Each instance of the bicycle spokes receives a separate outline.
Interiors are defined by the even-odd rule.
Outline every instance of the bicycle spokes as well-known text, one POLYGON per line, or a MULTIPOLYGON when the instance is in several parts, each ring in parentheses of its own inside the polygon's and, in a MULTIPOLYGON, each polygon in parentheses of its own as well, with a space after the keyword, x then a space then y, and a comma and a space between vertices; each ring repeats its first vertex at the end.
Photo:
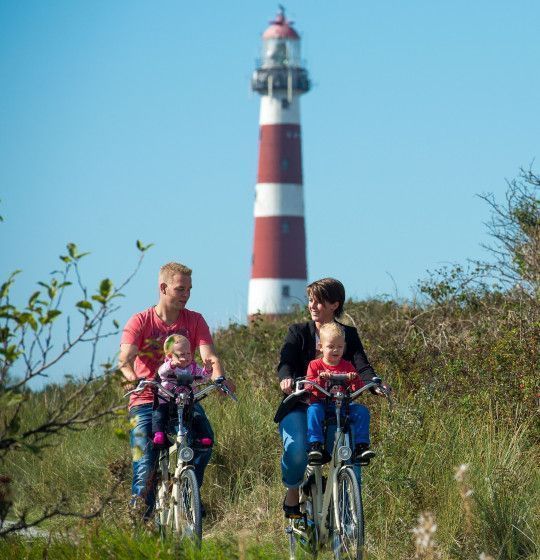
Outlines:
POLYGON ((339 519, 334 522, 333 546, 335 558, 361 560, 363 556, 363 516, 360 492, 358 483, 355 475, 352 469, 345 469, 340 474, 338 478, 337 514, 339 519))

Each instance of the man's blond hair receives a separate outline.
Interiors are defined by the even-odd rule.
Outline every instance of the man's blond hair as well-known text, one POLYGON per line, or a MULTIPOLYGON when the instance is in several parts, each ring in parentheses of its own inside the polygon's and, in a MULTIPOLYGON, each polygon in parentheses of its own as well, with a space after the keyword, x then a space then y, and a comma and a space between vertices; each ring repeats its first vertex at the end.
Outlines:
POLYGON ((340 338, 345 339, 345 332, 342 326, 336 322, 328 322, 330 323, 325 323, 320 327, 319 332, 319 337, 322 342, 323 337, 326 340, 339 337, 340 338))
POLYGON ((180 274, 188 276, 191 276, 192 270, 188 267, 180 263, 175 262, 171 262, 164 265, 160 268, 159 279, 160 282, 165 282, 169 281, 176 275, 180 274))

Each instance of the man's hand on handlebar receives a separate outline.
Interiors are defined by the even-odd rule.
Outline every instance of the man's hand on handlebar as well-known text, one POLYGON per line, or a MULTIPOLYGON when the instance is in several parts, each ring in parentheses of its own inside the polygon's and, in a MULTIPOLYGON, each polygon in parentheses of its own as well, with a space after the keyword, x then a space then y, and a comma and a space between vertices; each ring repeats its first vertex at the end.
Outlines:
POLYGON ((212 377, 212 381, 216 381, 220 382, 224 385, 234 393, 236 390, 236 386, 233 380, 220 375, 220 376, 216 377, 212 377))
POLYGON ((123 396, 126 397, 133 393, 140 393, 145 387, 142 383, 148 381, 144 378, 137 378, 131 381, 126 380, 123 385, 125 389, 128 389, 128 392, 123 396))

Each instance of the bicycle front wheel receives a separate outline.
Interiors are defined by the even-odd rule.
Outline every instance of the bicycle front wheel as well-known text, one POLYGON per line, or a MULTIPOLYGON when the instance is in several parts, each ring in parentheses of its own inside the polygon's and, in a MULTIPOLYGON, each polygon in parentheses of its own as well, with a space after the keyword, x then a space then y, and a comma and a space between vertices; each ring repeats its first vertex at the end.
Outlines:
POLYGON ((166 534, 166 529, 169 512, 169 506, 171 499, 170 493, 171 491, 171 483, 168 470, 169 466, 169 460, 168 453, 164 451, 161 451, 158 464, 158 481, 154 514, 156 524, 162 536, 166 534))
POLYGON ((174 484, 172 490, 172 530, 180 536, 188 538, 199 544, 202 537, 202 527, 200 493, 195 475, 192 469, 185 469, 181 474, 179 479, 174 484))
POLYGON ((334 555, 334 559, 362 560, 364 547, 364 523, 362 503, 360 489, 357 479, 352 468, 345 468, 339 473, 337 482, 338 486, 337 508, 334 509, 334 517, 332 541, 334 555), (336 509, 339 520, 339 524, 335 518, 336 509))

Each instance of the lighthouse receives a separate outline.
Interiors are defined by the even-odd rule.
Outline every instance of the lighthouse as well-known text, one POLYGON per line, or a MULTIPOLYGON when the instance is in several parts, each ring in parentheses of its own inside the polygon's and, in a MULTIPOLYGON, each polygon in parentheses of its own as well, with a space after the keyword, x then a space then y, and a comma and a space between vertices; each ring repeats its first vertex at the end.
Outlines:
POLYGON ((280 6, 280 11, 262 36, 262 55, 251 81, 251 88, 260 95, 259 144, 259 156, 254 211, 255 222, 251 277, 249 285, 248 314, 251 318, 256 314, 273 317, 289 313, 295 305, 303 305, 306 300, 307 271, 301 147, 300 96, 311 89, 307 71, 302 65, 300 54, 300 37, 280 6))

